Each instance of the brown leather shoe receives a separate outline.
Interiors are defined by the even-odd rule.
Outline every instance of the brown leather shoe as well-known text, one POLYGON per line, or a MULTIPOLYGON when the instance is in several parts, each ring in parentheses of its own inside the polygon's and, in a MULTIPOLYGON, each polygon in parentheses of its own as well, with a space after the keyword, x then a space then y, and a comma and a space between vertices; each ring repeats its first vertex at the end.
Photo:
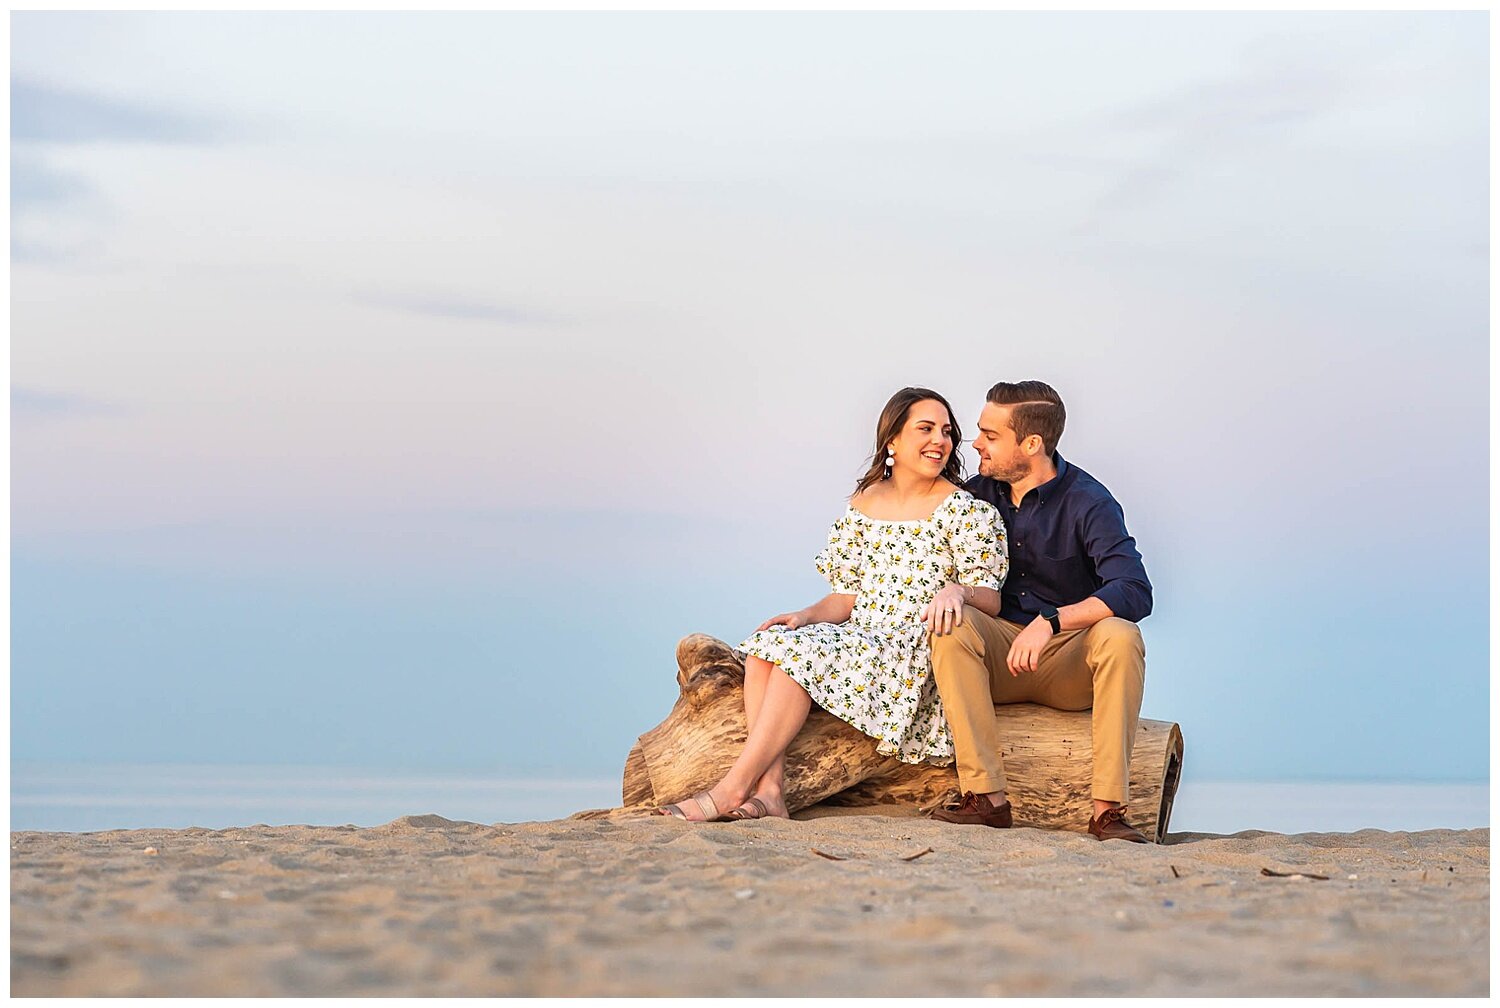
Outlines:
POLYGON ((987 797, 966 791, 958 802, 946 805, 930 814, 932 819, 957 824, 974 824, 1000 828, 1012 828, 1012 811, 1011 804, 1008 800, 998 807, 993 806, 987 797))
POLYGON ((1124 808, 1111 808, 1104 810, 1097 818, 1091 818, 1087 831, 1101 841, 1113 839, 1119 839, 1137 843, 1149 843, 1148 839, 1144 834, 1124 820, 1124 808))

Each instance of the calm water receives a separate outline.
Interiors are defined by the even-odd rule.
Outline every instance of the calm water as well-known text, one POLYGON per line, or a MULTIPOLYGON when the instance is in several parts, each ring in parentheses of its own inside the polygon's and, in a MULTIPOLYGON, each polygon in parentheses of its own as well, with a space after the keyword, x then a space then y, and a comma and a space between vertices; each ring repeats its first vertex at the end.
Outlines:
MULTIPOLYGON (((611 806, 619 802, 618 779, 576 780, 512 780, 457 774, 379 774, 341 769, 303 767, 66 765, 17 763, 12 766, 12 830, 91 831, 122 828, 199 826, 213 828, 259 824, 379 825, 405 815, 435 813, 451 819, 487 823, 555 819, 583 809, 611 806)), ((1230 833, 1251 829, 1279 832, 1345 832, 1370 827, 1392 830, 1488 827, 1489 784, 1218 783, 1184 782, 1172 816, 1171 831, 1230 833)))
POLYGON ((619 780, 519 780, 444 773, 385 774, 338 768, 270 766, 100 765, 16 764, 12 768, 11 829, 85 831, 122 828, 199 826, 217 828, 258 824, 378 825, 406 815, 434 813, 453 819, 485 823, 556 819, 584 809, 619 805, 619 780))

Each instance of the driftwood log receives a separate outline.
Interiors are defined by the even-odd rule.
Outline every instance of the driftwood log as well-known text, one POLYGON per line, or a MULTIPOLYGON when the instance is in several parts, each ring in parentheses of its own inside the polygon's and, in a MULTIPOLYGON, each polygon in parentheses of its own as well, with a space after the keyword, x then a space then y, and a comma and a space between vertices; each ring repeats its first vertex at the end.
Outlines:
MULTIPOLYGON (((746 738, 742 691, 744 669, 742 656, 714 637, 695 633, 677 645, 679 697, 666 721, 640 736, 624 764, 621 809, 579 812, 580 819, 637 814, 662 804, 680 801, 718 782, 737 756, 746 738)), ((905 764, 877 752, 875 741, 815 706, 788 751, 785 798, 793 814, 822 807, 899 806, 927 812, 958 793, 955 768, 905 764)), ((1008 704, 995 707, 1001 723, 1008 791, 1018 825, 1083 832, 1091 812, 1091 724, 1089 711, 1065 712, 1030 704, 1008 704)), ((1177 724, 1141 719, 1132 759, 1129 820, 1157 843, 1164 839, 1181 770, 1183 743, 1177 724)))

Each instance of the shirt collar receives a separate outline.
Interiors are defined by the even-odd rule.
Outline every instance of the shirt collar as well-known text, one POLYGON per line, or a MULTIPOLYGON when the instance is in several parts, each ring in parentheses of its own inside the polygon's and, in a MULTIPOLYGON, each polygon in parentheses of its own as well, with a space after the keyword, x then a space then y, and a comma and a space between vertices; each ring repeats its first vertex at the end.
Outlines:
POLYGON ((1039 501, 1043 503, 1056 492, 1060 490, 1064 482, 1068 477, 1070 467, 1059 453, 1054 451, 1052 458, 1058 474, 1053 479, 1034 489, 1039 495, 1039 501))

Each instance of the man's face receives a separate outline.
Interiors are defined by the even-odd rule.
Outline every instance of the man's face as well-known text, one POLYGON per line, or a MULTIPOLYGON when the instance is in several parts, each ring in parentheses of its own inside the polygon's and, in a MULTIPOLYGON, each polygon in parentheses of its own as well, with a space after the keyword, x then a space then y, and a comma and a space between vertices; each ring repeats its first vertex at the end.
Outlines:
POLYGON ((1012 407, 986 402, 978 422, 979 432, 972 444, 979 457, 979 471, 981 475, 1008 483, 1020 481, 1030 473, 1029 458, 1021 448, 1011 424, 1012 407))

